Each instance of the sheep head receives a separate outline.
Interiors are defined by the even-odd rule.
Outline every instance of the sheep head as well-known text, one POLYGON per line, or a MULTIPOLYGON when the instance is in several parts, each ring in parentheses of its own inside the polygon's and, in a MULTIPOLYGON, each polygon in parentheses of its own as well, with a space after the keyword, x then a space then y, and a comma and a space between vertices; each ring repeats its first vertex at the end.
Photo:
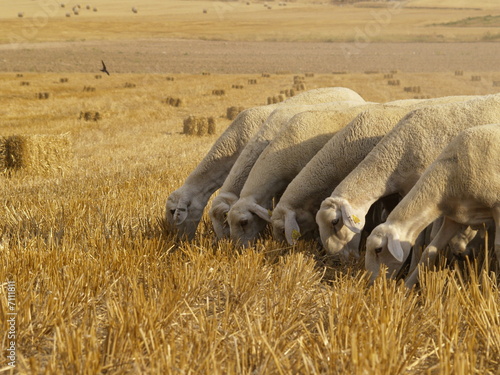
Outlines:
POLYGON ((356 255, 358 254, 358 250, 360 239, 360 234, 365 222, 365 216, 355 211, 346 199, 335 197, 329 197, 323 201, 319 210, 316 215, 316 222, 319 227, 321 241, 324 247, 330 254, 341 257, 346 256, 350 253, 356 255))
POLYGON ((268 222, 270 222, 271 212, 267 209, 254 202, 248 201, 244 199, 241 199, 233 205, 228 214, 228 221, 230 228, 230 238, 244 247, 249 247, 264 229, 268 222))
POLYGON ((273 230, 273 235, 276 240, 289 242, 287 244, 294 245, 298 239, 311 238, 317 235, 317 227, 314 214, 311 211, 302 209, 293 209, 288 207, 284 207, 278 204, 273 212, 271 219, 273 230))
POLYGON ((178 190, 175 191, 168 197, 166 205, 166 219, 169 224, 174 227, 179 237, 187 237, 190 241, 194 238, 196 230, 203 212, 203 206, 192 200, 178 190))
POLYGON ((410 253, 411 245, 409 241, 401 241, 397 230, 392 224, 384 223, 376 227, 368 237, 366 243, 365 267, 371 274, 371 281, 374 281, 379 274, 380 267, 383 263, 387 268, 387 276, 391 277, 395 277, 410 253))
POLYGON ((230 228, 227 220, 229 211, 234 204, 238 199, 237 195, 230 193, 226 192, 220 194, 214 198, 209 214, 215 232, 218 239, 226 238, 230 238, 230 228))

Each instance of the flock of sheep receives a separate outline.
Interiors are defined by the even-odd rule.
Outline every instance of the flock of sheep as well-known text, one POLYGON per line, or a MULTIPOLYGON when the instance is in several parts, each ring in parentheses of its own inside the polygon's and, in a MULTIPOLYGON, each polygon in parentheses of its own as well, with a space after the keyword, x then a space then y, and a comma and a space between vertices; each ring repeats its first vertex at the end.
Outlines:
POLYGON ((319 239, 328 253, 343 259, 352 256, 358 257, 362 230, 372 231, 366 240, 365 267, 375 279, 383 263, 387 268, 387 275, 395 278, 407 259, 411 259, 410 272, 405 284, 410 287, 418 282, 418 264, 432 265, 438 254, 451 240, 455 241, 454 251, 461 252, 480 227, 488 226, 495 230, 494 242, 496 258, 500 262, 500 94, 483 96, 456 96, 422 100, 401 100, 381 104, 368 102, 351 89, 334 87, 307 91, 278 104, 250 108, 239 114, 179 189, 171 193, 166 203, 166 217, 179 236, 193 238, 205 207, 214 192, 219 189, 209 212, 217 238, 228 237, 243 246, 250 246, 270 223, 275 240, 286 241, 291 245, 302 239, 319 239), (427 227, 432 228, 431 241, 422 254, 419 247, 427 227))

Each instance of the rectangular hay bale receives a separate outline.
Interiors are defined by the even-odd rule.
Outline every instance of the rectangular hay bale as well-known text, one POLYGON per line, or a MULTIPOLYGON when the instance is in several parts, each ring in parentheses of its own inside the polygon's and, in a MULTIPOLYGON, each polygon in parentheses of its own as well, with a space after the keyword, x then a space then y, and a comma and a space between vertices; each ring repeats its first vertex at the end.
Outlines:
POLYGON ((67 166, 72 157, 71 143, 69 134, 61 134, 59 135, 14 135, 7 138, 5 143, 6 163, 6 168, 15 170, 22 169, 32 172, 38 172, 56 170, 67 166))
POLYGON ((2 136, 0 136, 0 173, 2 173, 7 169, 6 150, 6 142, 7 138, 2 136))

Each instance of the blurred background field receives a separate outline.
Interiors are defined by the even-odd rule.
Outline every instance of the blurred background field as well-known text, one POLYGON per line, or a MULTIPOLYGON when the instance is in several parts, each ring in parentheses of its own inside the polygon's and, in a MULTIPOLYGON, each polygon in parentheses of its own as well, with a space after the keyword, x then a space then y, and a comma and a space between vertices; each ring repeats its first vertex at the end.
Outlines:
MULTIPOLYGON (((496 67, 498 25, 495 20, 499 13, 497 1, 407 1, 403 10, 378 35, 382 41, 448 40, 479 41, 491 47, 488 61, 443 62, 439 69, 422 64, 420 71, 407 71, 404 64, 380 68, 367 59, 359 69, 337 69, 324 59, 322 70, 308 69, 307 59, 301 69, 289 68, 285 60, 270 59, 265 70, 220 75, 228 62, 222 57, 183 73, 169 71, 168 58, 152 63, 148 54, 127 54, 127 43, 141 44, 142 38, 192 38, 237 40, 324 41, 333 36, 347 42, 373 18, 373 12, 391 6, 392 2, 369 2, 350 4, 298 1, 279 6, 279 2, 259 2, 157 1, 95 1, 98 11, 87 10, 84 2, 79 16, 64 17, 74 4, 66 3, 42 26, 30 28, 37 11, 52 1, 0 2, 0 68, 0 137, 65 136, 70 152, 48 169, 5 169, 0 176, 0 283, 16 282, 16 369, 9 368, 5 354, 0 357, 0 372, 46 374, 175 374, 498 374, 500 370, 500 300, 498 274, 488 272, 496 258, 482 255, 471 271, 462 261, 423 275, 422 288, 410 292, 396 282, 380 280, 370 288, 363 272, 363 259, 345 265, 333 264, 315 242, 307 242, 292 248, 266 238, 248 251, 237 250, 230 242, 216 242, 206 214, 194 242, 176 241, 163 219, 167 194, 178 188, 229 124, 227 108, 263 105, 294 87, 294 77, 299 75, 306 89, 339 85, 355 90, 368 101, 383 102, 397 99, 498 93, 500 72, 496 67), (215 118, 216 133, 202 136, 182 134, 184 120, 190 115, 215 118), (81 43, 95 43, 82 54, 51 55, 51 43, 81 43), (123 44, 107 63, 111 76, 100 73, 100 61, 114 42, 123 44), (29 36, 17 45, 7 43, 11 34, 29 36), (29 53, 33 60, 13 59, 17 53, 29 53), (37 56, 48 62, 37 69, 37 56), (459 21, 459 25, 441 25, 459 21)), ((0 325, 7 321, 7 296, 0 297, 0 325)), ((478 55, 473 43, 461 45, 464 55, 478 55)), ((196 54, 193 41, 185 40, 186 53, 196 54)), ((1 331, 2 350, 8 343, 5 326, 1 331)), ((253 60, 249 60, 240 69, 250 69, 253 60)))
POLYGON ((140 1, 130 0, 95 0, 84 3, 75 1, 22 0, 0 4, 0 42, 7 42, 16 35, 34 42, 47 41, 67 41, 105 39, 178 38, 219 40, 351 42, 363 37, 361 33, 368 33, 371 42, 499 41, 500 37, 499 24, 499 4, 494 0, 433 1, 429 0, 387 1, 317 1, 307 0, 285 1, 267 1, 245 0, 236 1, 180 0, 165 1, 155 0, 140 1), (81 5, 76 16, 73 11, 75 5, 81 5), (17 17, 21 11, 23 18, 17 17))

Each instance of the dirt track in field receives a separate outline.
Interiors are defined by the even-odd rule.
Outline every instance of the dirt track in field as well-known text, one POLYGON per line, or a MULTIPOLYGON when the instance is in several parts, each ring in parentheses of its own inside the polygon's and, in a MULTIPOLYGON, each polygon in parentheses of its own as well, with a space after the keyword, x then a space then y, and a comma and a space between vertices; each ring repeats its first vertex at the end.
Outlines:
POLYGON ((498 61, 500 61, 500 43, 491 42, 461 43, 313 43, 287 42, 237 42, 164 39, 160 40, 53 42, 30 44, 12 44, 0 45, 0 71, 47 72, 99 72, 101 58, 106 62, 110 71, 120 73, 196 73, 205 72, 235 74, 249 73, 280 72, 301 73, 305 72, 328 73, 343 71, 350 72, 381 71, 399 70, 405 72, 442 72, 460 70, 476 72, 489 72, 498 71, 498 61))

